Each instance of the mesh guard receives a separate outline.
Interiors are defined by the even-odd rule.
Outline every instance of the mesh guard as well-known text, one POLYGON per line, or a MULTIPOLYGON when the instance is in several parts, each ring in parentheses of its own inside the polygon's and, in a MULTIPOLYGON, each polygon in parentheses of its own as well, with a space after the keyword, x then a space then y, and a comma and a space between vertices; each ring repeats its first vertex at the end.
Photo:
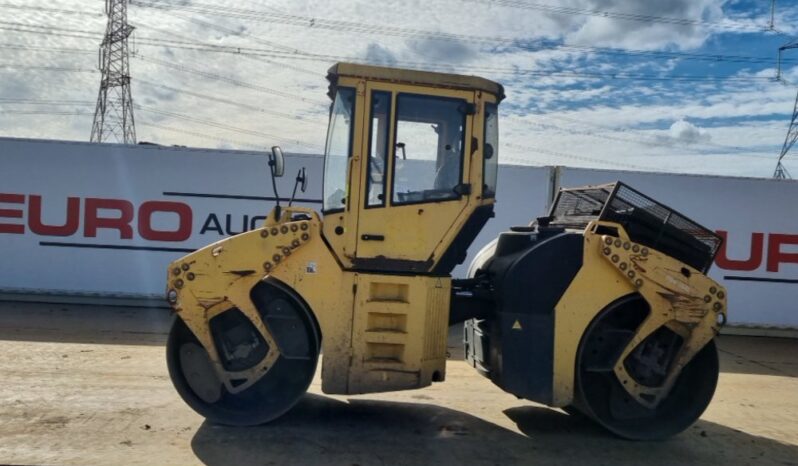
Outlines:
POLYGON ((629 235, 631 240, 661 252, 706 273, 709 269, 722 242, 721 238, 712 231, 696 223, 672 209, 620 182, 608 184, 569 189, 561 189, 550 211, 550 225, 583 230, 591 220, 598 220, 612 222, 622 225, 629 235))

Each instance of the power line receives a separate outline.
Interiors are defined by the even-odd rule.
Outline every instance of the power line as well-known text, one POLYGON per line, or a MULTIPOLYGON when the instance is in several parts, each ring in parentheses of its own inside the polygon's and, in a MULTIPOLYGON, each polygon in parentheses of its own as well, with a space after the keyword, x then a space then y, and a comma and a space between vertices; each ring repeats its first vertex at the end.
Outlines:
POLYGON ((13 104, 36 105, 43 105, 54 106, 67 105, 90 106, 95 103, 91 101, 71 100, 38 100, 23 98, 0 98, 0 104, 13 104))
POLYGON ((46 7, 31 5, 23 5, 4 3, 0 3, 0 8, 17 9, 27 11, 35 11, 53 13, 57 13, 74 15, 91 16, 99 18, 105 17, 106 15, 100 12, 94 13, 83 10, 74 10, 59 8, 46 7))
POLYGON ((148 126, 162 130, 172 132, 184 134, 200 138, 228 144, 235 147, 236 146, 250 147, 261 150, 265 149, 266 145, 261 145, 243 142, 239 140, 234 141, 227 139, 206 135, 208 134, 160 125, 154 123, 143 121, 145 122, 139 121, 138 125, 148 126))
MULTIPOLYGON (((485 67, 473 66, 459 66, 442 63, 435 63, 399 61, 395 64, 402 66, 444 71, 460 70, 471 73, 478 72, 534 76, 579 77, 602 79, 646 80, 707 81, 773 81, 773 78, 757 76, 715 75, 655 75, 642 73, 616 72, 583 72, 555 70, 485 67)), ((329 60, 368 63, 370 62, 357 57, 323 54, 313 54, 299 51, 285 52, 269 49, 212 44, 208 44, 197 41, 177 41, 158 38, 139 39, 141 45, 167 46, 175 48, 208 52, 214 52, 246 56, 265 56, 282 58, 329 62, 329 60)))
MULTIPOLYGON (((648 23, 670 24, 680 26, 697 26, 718 27, 722 29, 751 31, 750 27, 740 25, 736 26, 707 20, 679 17, 671 17, 606 10, 587 9, 547 4, 532 3, 516 0, 461 0, 467 2, 516 8, 520 9, 540 11, 562 15, 575 15, 590 16, 648 23)), ((765 31, 769 30, 767 26, 755 27, 756 31, 765 31)))
MULTIPOLYGON (((502 68, 471 66, 467 67, 437 63, 395 61, 395 65, 405 67, 423 69, 433 71, 475 73, 475 72, 505 75, 543 77, 559 77, 620 80, 655 81, 676 81, 689 82, 693 81, 708 82, 726 81, 733 82, 772 82, 775 78, 758 76, 720 75, 680 75, 633 73, 623 71, 613 72, 600 72, 534 69, 502 68)), ((264 56, 288 59, 294 59, 327 62, 332 61, 341 61, 357 63, 372 64, 372 62, 357 57, 320 54, 286 53, 270 50, 247 47, 242 47, 195 43, 146 38, 138 40, 139 45, 163 47, 246 56, 264 56)))
POLYGON ((178 7, 183 11, 216 16, 220 15, 240 19, 264 22, 270 22, 313 29, 324 29, 339 33, 369 33, 383 36, 388 35, 393 36, 496 45, 501 45, 533 52, 559 49, 618 55, 639 56, 668 59, 676 58, 716 62, 767 64, 774 62, 772 57, 765 57, 665 51, 658 51, 608 48, 582 45, 559 44, 552 41, 540 41, 534 44, 527 44, 517 38, 491 37, 430 31, 356 22, 295 15, 269 11, 234 8, 203 4, 178 5, 163 1, 159 2, 134 1, 133 4, 140 7, 157 9, 166 14, 171 14, 171 8, 178 7))
MULTIPOLYGON (((514 0, 462 0, 466 2, 548 12, 563 15, 582 15, 642 22, 670 24, 680 26, 708 26, 731 30, 751 30, 751 27, 742 25, 725 24, 721 22, 681 17, 670 17, 618 11, 585 9, 548 4, 531 3, 514 0)), ((272 7, 270 11, 235 8, 198 2, 192 2, 188 4, 172 0, 164 0, 158 1, 146 0, 142 1, 134 0, 135 6, 159 8, 177 7, 184 11, 199 12, 211 11, 255 17, 282 17, 305 22, 310 19, 315 20, 311 25, 315 27, 320 19, 306 17, 280 12, 272 7)), ((327 20, 340 25, 363 25, 339 20, 327 20)), ((764 25, 753 29, 758 30, 769 30, 768 26, 764 25)))
POLYGON ((326 127, 326 123, 313 120, 307 120, 291 114, 243 103, 220 97, 214 96, 204 93, 190 91, 148 81, 139 79, 137 82, 148 86, 155 87, 182 94, 187 95, 206 100, 225 104, 248 110, 266 114, 270 116, 276 116, 297 122, 311 124, 326 127))
MULTIPOLYGON (((620 129, 594 123, 590 123, 583 120, 548 114, 542 115, 535 115, 547 119, 555 119, 571 123, 579 124, 617 133, 636 133, 643 138, 622 137, 585 131, 579 131, 572 128, 559 127, 550 123, 545 123, 554 128, 574 134, 580 134, 612 140, 635 143, 648 146, 653 145, 671 148, 675 145, 682 145, 683 147, 688 144, 674 138, 663 136, 653 136, 624 128, 620 129)), ((702 141, 695 144, 714 148, 730 152, 744 152, 749 153, 752 151, 743 147, 718 144, 707 141, 702 141)), ((756 156, 749 154, 737 154, 740 156, 760 159, 765 157, 756 156)), ((687 149, 697 151, 696 147, 687 147, 687 149)))
MULTIPOLYGON (((289 143, 316 149, 323 149, 320 145, 309 143, 304 143, 300 141, 254 130, 247 129, 214 121, 165 110, 143 106, 137 104, 133 106, 138 110, 169 117, 239 133, 256 136, 273 140, 279 140, 289 143)), ((10 98, 0 98, 0 107, 8 104, 17 105, 56 106, 93 106, 93 101, 76 100, 10 98)), ((93 115, 93 113, 72 111, 44 110, 10 109, 0 108, 0 112, 11 114, 42 115, 93 115)), ((297 121, 304 121, 294 116, 290 119, 297 121)), ((157 126, 152 122, 148 126, 157 126)), ((267 112, 268 110, 259 109, 267 112)))
MULTIPOLYGON (((631 168, 636 170, 649 171, 659 171, 656 168, 636 165, 623 162, 617 162, 610 160, 599 159, 590 157, 555 151, 543 148, 516 144, 506 143, 502 146, 509 148, 526 151, 567 159, 575 160, 584 162, 595 163, 623 168, 631 168)), ((508 157, 499 155, 501 158, 508 159, 508 157)), ((516 160, 521 161, 524 159, 516 158, 516 160)))
POLYGON ((93 115, 93 112, 73 112, 63 111, 41 110, 10 110, 0 109, 0 114, 27 115, 41 115, 64 116, 74 116, 93 115))
POLYGON ((27 51, 35 51, 66 53, 87 54, 94 54, 97 52, 86 49, 82 49, 59 47, 42 47, 19 44, 0 43, 0 48, 5 49, 27 51))
POLYGON ((131 55, 136 59, 156 64, 178 71, 228 83, 237 86, 279 96, 290 99, 312 104, 320 104, 321 102, 308 99, 295 94, 282 91, 264 86, 243 81, 238 79, 193 68, 184 65, 180 65, 162 60, 146 57, 138 53, 131 55))
POLYGON ((259 131, 242 128, 213 121, 203 119, 182 114, 138 105, 133 108, 150 113, 162 115, 204 125, 248 135, 257 136, 315 149, 321 149, 320 145, 311 143, 307 143, 300 141, 282 137, 259 131))
MULTIPOLYGON (((623 71, 613 72, 599 72, 539 69, 504 68, 492 67, 464 66, 442 63, 396 61, 396 66, 446 72, 479 73, 528 77, 572 78, 593 79, 647 81, 713 82, 772 82, 774 78, 759 76, 720 75, 680 75, 633 73, 623 71)), ((160 38, 138 38, 137 43, 141 45, 230 54, 245 56, 282 58, 292 60, 303 60, 327 62, 334 61, 344 61, 369 64, 373 62, 356 57, 281 51, 248 47, 225 46, 198 42, 177 41, 160 38)), ((51 35, 70 35, 66 33, 23 31, 51 35)))
POLYGON ((102 36, 91 30, 67 28, 51 25, 39 25, 8 21, 0 21, 0 29, 15 30, 21 32, 30 32, 39 33, 47 35, 62 35, 63 33, 78 34, 84 35, 80 38, 100 39, 102 36))
POLYGON ((37 66, 14 64, 6 64, 0 63, 0 69, 11 69, 28 70, 51 71, 67 72, 84 73, 97 73, 98 71, 94 69, 76 68, 53 66, 37 66))
MULTIPOLYGON (((301 50, 271 41, 260 38, 244 31, 235 30, 213 23, 194 18, 176 14, 170 11, 161 10, 161 13, 199 25, 206 28, 210 28, 240 37, 246 37, 253 41, 264 44, 275 49, 280 49, 290 52, 297 51, 302 52, 301 50)), ((269 63, 273 65, 316 76, 318 76, 318 72, 306 69, 289 64, 268 59, 264 57, 248 57, 255 58, 259 61, 269 63)), ((178 35, 168 31, 167 33, 186 40, 193 40, 193 39, 178 35)), ((152 29, 159 30, 157 27, 152 29)))

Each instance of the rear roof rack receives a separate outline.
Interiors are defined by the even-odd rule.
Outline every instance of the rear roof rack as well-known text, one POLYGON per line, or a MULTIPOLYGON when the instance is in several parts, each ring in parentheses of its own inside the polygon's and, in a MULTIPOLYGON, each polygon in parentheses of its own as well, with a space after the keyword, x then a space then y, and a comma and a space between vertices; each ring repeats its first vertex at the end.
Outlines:
POLYGON ((709 229, 700 225, 674 210, 662 204, 621 182, 567 189, 561 189, 549 213, 550 225, 583 230, 591 220, 597 220, 618 223, 626 230, 632 240, 668 255, 706 273, 709 269, 722 242, 721 237, 709 229))

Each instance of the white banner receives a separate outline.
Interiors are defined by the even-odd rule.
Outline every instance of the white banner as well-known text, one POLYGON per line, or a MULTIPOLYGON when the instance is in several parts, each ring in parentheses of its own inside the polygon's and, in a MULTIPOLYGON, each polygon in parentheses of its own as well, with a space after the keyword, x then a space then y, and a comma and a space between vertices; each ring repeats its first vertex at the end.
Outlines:
MULTIPOLYGON (((147 146, 130 146, 0 138, 0 291, 12 292, 161 298, 168 263, 186 253, 217 240, 257 226, 274 205, 265 153, 147 146)), ((672 175, 561 168, 560 186, 576 186, 620 180, 728 237, 728 247, 722 250, 711 274, 729 289, 731 323, 798 327, 798 207, 798 182, 716 177, 672 175)), ((490 220, 470 249, 470 256, 453 274, 462 278, 472 257, 482 246, 513 225, 524 225, 547 212, 552 186, 553 167, 500 166, 496 217, 490 220)), ((297 193, 298 204, 320 209, 323 160, 317 156, 287 155, 285 176, 277 182, 281 198, 290 198, 297 169, 306 166, 309 180, 307 193, 297 193)))
MULTIPOLYGON (((0 139, 0 249, 3 258, 0 264, 0 289, 26 292, 71 293, 93 293, 105 295, 163 297, 166 266, 172 260, 231 234, 239 233, 260 224, 274 204, 266 153, 205 150, 151 146, 135 146, 0 139)), ((287 156, 284 177, 277 180, 281 198, 290 197, 297 171, 302 165, 308 168, 308 190, 297 194, 298 204, 320 209, 322 158, 307 156, 287 156)))

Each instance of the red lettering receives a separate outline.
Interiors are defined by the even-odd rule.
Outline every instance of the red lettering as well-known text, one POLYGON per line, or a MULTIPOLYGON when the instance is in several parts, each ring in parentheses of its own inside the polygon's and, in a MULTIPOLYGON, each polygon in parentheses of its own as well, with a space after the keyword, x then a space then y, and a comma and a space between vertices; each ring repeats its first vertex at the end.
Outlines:
POLYGON ((728 270, 747 271, 752 271, 757 269, 761 265, 763 255, 764 233, 752 233, 751 238, 751 245, 748 259, 742 260, 735 260, 727 258, 727 243, 728 231, 718 230, 717 233, 723 239, 722 244, 717 254, 715 261, 719 268, 728 270))
POLYGON ((189 206, 183 203, 162 201, 148 201, 141 204, 138 214, 138 230, 142 238, 154 241, 183 241, 189 238, 191 234, 192 218, 192 212, 189 206), (154 212, 163 212, 176 213, 178 216, 178 228, 174 231, 163 231, 153 229, 151 225, 151 217, 154 212))
POLYGON ((28 226, 32 232, 39 235, 56 236, 71 236, 77 231, 79 226, 80 204, 80 199, 76 197, 67 197, 66 219, 64 225, 45 225, 42 221, 42 197, 38 195, 29 195, 28 226))
POLYGON ((94 198, 85 198, 85 228, 84 235, 87 237, 97 237, 97 230, 103 228, 119 230, 121 239, 131 239, 133 236, 133 230, 130 224, 134 216, 134 206, 130 202, 122 200, 94 198), (115 218, 99 217, 99 209, 119 211, 119 216, 115 218))
MULTIPOLYGON (((26 196, 18 194, 8 194, 0 193, 0 203, 24 204, 26 196)), ((0 223, 0 233, 24 234, 24 224, 14 224, 0 223)), ((0 209, 0 218, 22 218, 23 214, 23 211, 18 209, 0 209)))
POLYGON ((781 245, 798 245, 798 235, 782 234, 769 234, 768 247, 767 270, 769 272, 779 272, 779 264, 784 263, 793 263, 798 264, 798 253, 787 253, 781 251, 781 245))

